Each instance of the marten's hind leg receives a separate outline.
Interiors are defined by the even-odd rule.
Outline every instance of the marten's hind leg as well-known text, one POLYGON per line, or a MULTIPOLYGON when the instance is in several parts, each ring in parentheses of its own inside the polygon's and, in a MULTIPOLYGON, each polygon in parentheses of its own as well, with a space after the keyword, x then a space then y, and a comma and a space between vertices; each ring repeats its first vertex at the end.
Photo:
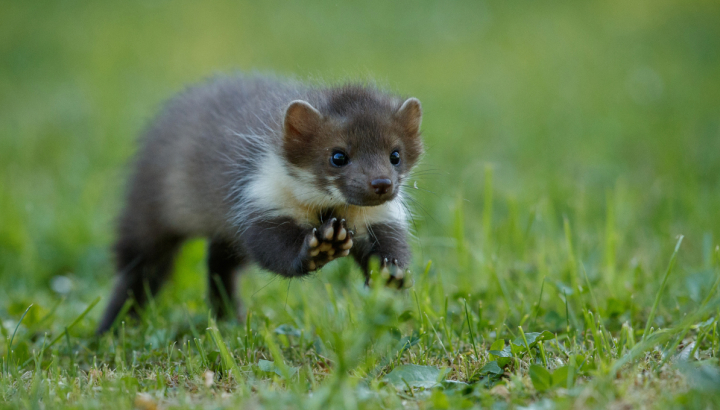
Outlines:
POLYGON ((98 334, 109 330, 126 301, 132 297, 135 302, 130 312, 137 315, 140 309, 145 305, 149 296, 155 296, 168 277, 172 268, 174 258, 183 238, 175 235, 165 235, 150 242, 126 236, 117 241, 115 246, 117 269, 118 274, 110 303, 108 305, 98 328, 98 334))
POLYGON ((243 250, 228 241, 220 239, 211 239, 208 250, 208 275, 209 301, 213 312, 218 318, 225 319, 237 318, 239 304, 236 294, 236 281, 239 269, 246 264, 247 258, 243 250))

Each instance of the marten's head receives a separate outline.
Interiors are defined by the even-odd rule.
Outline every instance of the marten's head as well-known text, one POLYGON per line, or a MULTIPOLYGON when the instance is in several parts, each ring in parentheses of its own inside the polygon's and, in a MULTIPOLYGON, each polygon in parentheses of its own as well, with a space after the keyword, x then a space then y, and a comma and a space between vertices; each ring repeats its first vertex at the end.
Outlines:
POLYGON ((291 102, 286 111, 284 122, 283 153, 290 166, 290 174, 304 183, 310 183, 338 202, 359 206, 376 206, 397 197, 401 185, 423 152, 420 130, 422 112, 419 100, 412 98, 403 100, 383 94, 373 89, 359 86, 347 86, 330 90, 324 102, 315 107, 306 101, 298 100, 291 102))

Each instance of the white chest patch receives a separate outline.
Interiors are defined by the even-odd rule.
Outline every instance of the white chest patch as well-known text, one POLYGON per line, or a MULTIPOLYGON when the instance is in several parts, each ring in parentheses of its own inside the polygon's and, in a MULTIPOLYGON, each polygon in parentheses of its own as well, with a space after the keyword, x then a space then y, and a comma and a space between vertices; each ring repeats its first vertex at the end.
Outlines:
POLYGON ((367 227, 379 223, 400 224, 404 227, 407 223, 408 214, 402 205, 401 198, 402 193, 395 199, 380 205, 371 207, 361 207, 347 204, 341 192, 331 184, 326 190, 318 187, 314 175, 304 170, 293 170, 296 176, 289 175, 281 158, 274 152, 266 152, 260 162, 258 173, 247 180, 247 184, 242 189, 244 206, 237 206, 235 219, 239 226, 243 226, 253 211, 261 210, 263 217, 289 217, 302 225, 315 226, 320 224, 319 215, 323 210, 336 209, 336 214, 346 219, 348 226, 356 230, 356 236, 367 236, 367 227))

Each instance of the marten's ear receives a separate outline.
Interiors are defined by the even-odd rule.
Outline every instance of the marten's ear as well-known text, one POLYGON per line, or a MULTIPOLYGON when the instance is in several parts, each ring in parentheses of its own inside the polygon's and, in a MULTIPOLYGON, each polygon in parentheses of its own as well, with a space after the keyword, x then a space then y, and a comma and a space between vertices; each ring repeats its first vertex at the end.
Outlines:
POLYGON ((319 129, 322 119, 322 115, 312 105, 305 101, 301 100, 293 100, 286 110, 284 122, 285 138, 298 139, 302 141, 306 141, 319 129))
POLYGON ((419 132, 422 119, 422 110, 420 101, 416 98, 408 98, 395 113, 396 118, 408 134, 413 135, 417 135, 419 132))

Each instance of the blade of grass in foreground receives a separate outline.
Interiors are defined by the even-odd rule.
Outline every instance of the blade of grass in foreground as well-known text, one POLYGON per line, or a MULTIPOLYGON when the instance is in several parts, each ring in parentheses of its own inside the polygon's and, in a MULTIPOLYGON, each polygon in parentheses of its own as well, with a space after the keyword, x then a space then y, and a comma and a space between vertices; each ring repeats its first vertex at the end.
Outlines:
POLYGON ((275 342, 272 338, 271 334, 266 330, 263 335, 268 348, 274 361, 274 365, 278 368, 286 381, 290 384, 292 375, 288 366, 285 362, 284 358, 279 348, 275 342))
MULTIPOLYGON (((102 298, 98 296, 95 300, 93 300, 83 312, 65 328, 63 332, 60 334, 41 350, 40 357, 44 354, 44 351, 51 347, 61 339, 65 335, 91 311, 94 306, 98 304, 101 299, 102 298)), ((33 359, 31 358, 22 364, 25 366, 30 363, 33 359)))
MULTIPOLYGON (((688 322, 684 328, 681 334, 677 337, 675 341, 670 348, 667 349, 667 353, 664 357, 661 362, 654 367, 656 370, 661 368, 670 358, 684 338, 689 331, 693 323, 688 322)), ((720 277, 719 275, 716 281, 715 281, 708 294, 700 306, 698 310, 704 310, 712 298, 716 291, 720 282, 720 277)), ((693 354, 701 342, 700 335, 697 336, 695 348, 692 350, 693 354)), ((691 353, 690 357, 693 357, 691 353)))
POLYGON ((5 371, 9 376, 9 368, 13 342, 18 329, 24 318, 30 309, 33 305, 34 304, 30 304, 25 311, 18 322, 16 326, 7 348, 7 357, 5 363, 5 371))
POLYGON ((212 339, 219 351, 225 372, 231 372, 238 383, 242 381, 240 370, 235 360, 231 354, 218 329, 215 321, 210 317, 208 331, 212 339))
POLYGON ((687 315, 683 318, 679 325, 669 329, 663 329, 659 330, 638 343, 627 353, 621 358, 616 360, 607 376, 611 377, 625 365, 638 358, 653 347, 661 345, 668 342, 671 338, 677 335, 689 326, 701 320, 703 316, 718 308, 718 303, 713 303, 702 308, 698 309, 687 315))
POLYGON ((480 356, 477 350, 474 337, 473 331, 473 327, 471 322, 467 305, 467 300, 465 300, 465 310, 467 321, 468 326, 470 334, 470 337, 473 349, 475 353, 475 360, 478 361, 480 360, 480 356))
POLYGON ((679 249, 684 237, 680 235, 671 258, 665 275, 661 284, 661 286, 656 295, 654 303, 649 316, 647 320, 645 330, 644 329, 642 340, 646 340, 659 303, 661 297, 664 289, 667 283, 669 276, 672 271, 674 267, 679 249))

